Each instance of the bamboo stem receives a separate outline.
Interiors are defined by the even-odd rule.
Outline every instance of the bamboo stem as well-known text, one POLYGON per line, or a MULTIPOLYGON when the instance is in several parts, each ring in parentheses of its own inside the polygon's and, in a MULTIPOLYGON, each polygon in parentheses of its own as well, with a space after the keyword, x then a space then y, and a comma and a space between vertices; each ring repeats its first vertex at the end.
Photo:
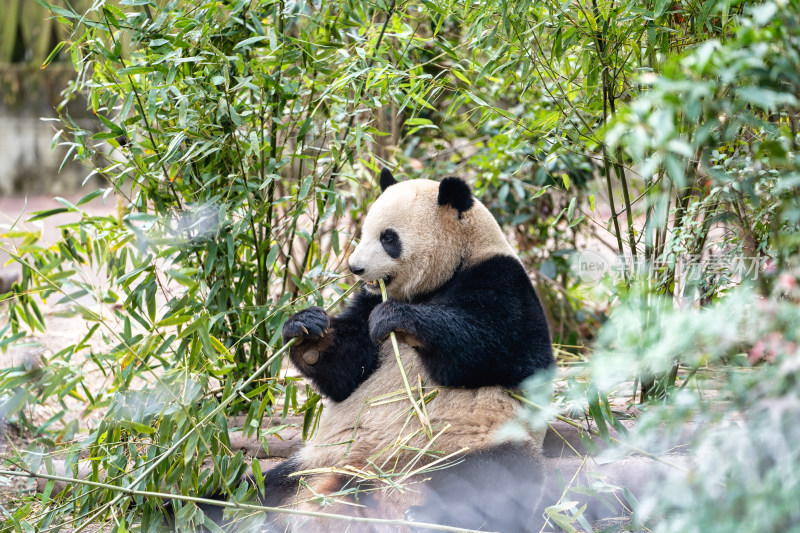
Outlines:
MULTIPOLYGON (((429 419, 425 415, 422 411, 413 395, 400 355, 395 332, 391 331, 390 337, 396 360, 403 382, 407 395, 429 439, 432 437, 432 431, 429 419)), ((380 288, 383 301, 387 302, 387 296, 383 279, 379 279, 380 288)), ((419 394, 423 395, 421 389, 419 394)))
POLYGON ((283 514, 307 516, 340 520, 352 522, 358 522, 429 529, 433 530, 463 533, 486 533, 481 531, 421 522, 410 522, 405 520, 370 518, 311 511, 304 511, 288 508, 271 507, 216 500, 191 496, 150 491, 145 491, 98 482, 47 474, 35 473, 27 471, 18 471, 0 470, 0 475, 8 476, 38 478, 69 483, 75 483, 119 492, 123 495, 151 497, 163 499, 169 499, 242 510, 259 511, 283 514))

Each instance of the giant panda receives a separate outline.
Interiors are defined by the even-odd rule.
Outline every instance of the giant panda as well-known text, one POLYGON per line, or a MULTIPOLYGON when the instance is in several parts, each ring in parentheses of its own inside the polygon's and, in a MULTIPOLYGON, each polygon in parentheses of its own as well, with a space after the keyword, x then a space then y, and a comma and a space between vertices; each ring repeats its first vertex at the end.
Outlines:
MULTIPOLYGON (((420 179, 397 182, 386 168, 380 172, 381 193, 368 212, 362 226, 360 242, 349 258, 349 270, 366 283, 342 312, 333 317, 317 306, 295 313, 283 326, 283 340, 297 339, 289 354, 292 363, 326 399, 317 431, 298 453, 267 473, 262 504, 442 524, 493 531, 525 531, 532 527, 542 476, 538 458, 542 435, 529 434, 523 441, 498 442, 497 431, 514 418, 518 404, 507 392, 532 375, 550 370, 554 364, 547 321, 529 277, 489 211, 472 194, 466 182, 453 176, 438 182, 420 179), (394 331, 405 371, 417 397, 420 383, 430 426, 427 433, 407 396, 389 334, 394 331), (339 503, 320 509, 319 497, 339 493, 339 503), (383 303, 378 280, 383 280, 388 299, 383 303)), ((297 531, 339 530, 342 525, 273 516, 275 529, 297 531)), ((379 529, 369 524, 357 526, 370 532, 379 529)))

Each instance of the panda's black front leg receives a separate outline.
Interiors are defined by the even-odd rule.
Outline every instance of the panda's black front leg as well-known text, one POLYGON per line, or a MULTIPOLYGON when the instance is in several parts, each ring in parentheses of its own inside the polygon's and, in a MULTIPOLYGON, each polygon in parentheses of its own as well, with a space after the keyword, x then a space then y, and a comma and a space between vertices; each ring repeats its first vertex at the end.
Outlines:
POLYGON ((500 321, 493 322, 480 314, 448 305, 412 304, 393 301, 387 301, 377 306, 369 317, 370 336, 377 342, 385 341, 391 331, 395 331, 402 337, 411 338, 421 357, 422 361, 434 382, 443 386, 475 388, 485 386, 514 386, 531 372, 516 363, 522 358, 510 356, 502 347, 514 332, 500 321))
POLYGON ((286 321, 283 330, 284 341, 294 338, 299 338, 290 351, 290 358, 299 371, 310 380, 321 393, 337 402, 346 399, 378 366, 378 345, 370 338, 367 320, 371 311, 380 302, 380 298, 361 291, 344 311, 335 317, 329 317, 325 311, 318 307, 312 307, 299 312, 286 321))

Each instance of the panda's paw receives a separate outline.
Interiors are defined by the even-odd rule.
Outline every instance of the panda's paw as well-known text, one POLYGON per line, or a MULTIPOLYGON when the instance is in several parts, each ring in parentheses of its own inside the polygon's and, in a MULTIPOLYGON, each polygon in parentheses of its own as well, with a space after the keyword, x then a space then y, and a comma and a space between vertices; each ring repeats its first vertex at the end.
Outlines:
POLYGON ((284 342, 288 342, 291 338, 298 338, 296 345, 301 343, 307 339, 316 340, 321 338, 330 326, 330 320, 327 314, 322 308, 314 306, 303 310, 295 314, 286 321, 283 327, 282 334, 284 342))
POLYGON ((371 313, 369 319, 369 330, 371 339, 376 342, 382 342, 386 340, 391 332, 394 331, 412 334, 410 311, 407 304, 391 301, 387 301, 376 306, 371 313))

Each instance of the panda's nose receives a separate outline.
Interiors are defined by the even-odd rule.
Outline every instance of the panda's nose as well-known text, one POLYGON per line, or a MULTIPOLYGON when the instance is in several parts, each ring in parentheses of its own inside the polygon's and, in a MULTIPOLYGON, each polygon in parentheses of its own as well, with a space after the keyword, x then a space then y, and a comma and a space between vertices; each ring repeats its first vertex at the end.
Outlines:
POLYGON ((365 268, 359 268, 350 264, 349 263, 349 268, 352 273, 356 275, 361 275, 365 272, 365 268))

